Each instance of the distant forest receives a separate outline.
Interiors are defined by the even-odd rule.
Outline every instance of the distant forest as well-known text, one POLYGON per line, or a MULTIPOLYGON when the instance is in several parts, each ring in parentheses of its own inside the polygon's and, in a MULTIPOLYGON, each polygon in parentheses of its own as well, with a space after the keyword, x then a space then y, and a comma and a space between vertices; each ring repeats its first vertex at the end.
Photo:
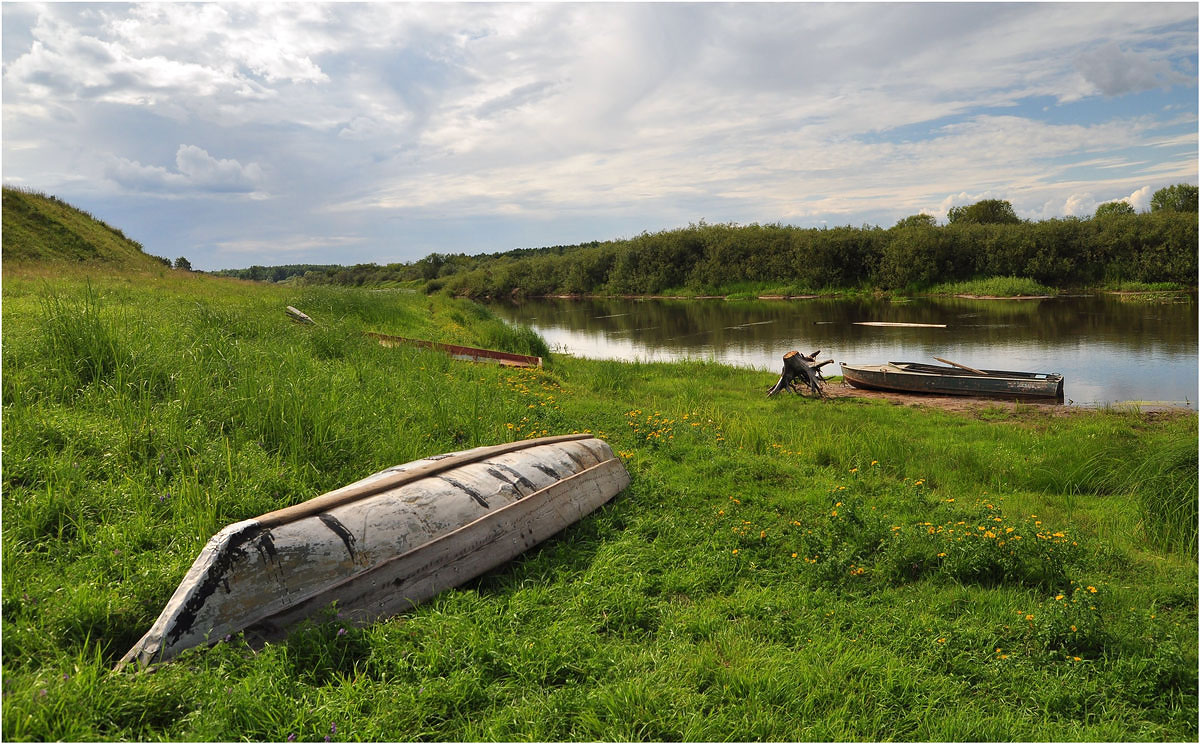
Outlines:
POLYGON ((1026 277, 1052 287, 1085 286, 1116 282, 1170 282, 1193 287, 1197 282, 1198 229, 1195 187, 1184 184, 1156 192, 1151 212, 1137 213, 1123 201, 1101 205, 1095 217, 1021 221, 1007 201, 988 200, 950 210, 949 224, 939 226, 931 215, 911 215, 890 228, 870 227, 802 228, 780 225, 693 224, 687 227, 612 241, 474 255, 436 253, 412 263, 345 267, 293 267, 305 282, 367 286, 399 282, 424 281, 426 290, 473 296, 588 294, 641 295, 677 292, 722 294, 736 286, 780 285, 797 292, 855 288, 916 291, 939 283, 1000 276, 1026 277))
POLYGON ((281 282, 294 277, 302 277, 310 273, 318 273, 343 270, 342 266, 334 264, 292 264, 277 266, 263 266, 257 265, 244 269, 227 269, 215 271, 210 273, 217 276, 225 276, 256 281, 281 282))

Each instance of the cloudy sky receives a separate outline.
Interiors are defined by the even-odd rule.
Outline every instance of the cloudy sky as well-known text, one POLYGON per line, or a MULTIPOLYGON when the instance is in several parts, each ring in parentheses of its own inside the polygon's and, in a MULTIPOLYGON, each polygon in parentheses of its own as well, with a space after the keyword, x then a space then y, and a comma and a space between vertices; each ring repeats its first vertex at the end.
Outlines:
POLYGON ((1008 199, 1024 219, 1090 215, 1100 202, 1123 199, 1144 210, 1154 189, 1197 178, 1197 3, 827 4, 546 3, 4 4, 3 9, 3 182, 55 194, 123 229, 157 256, 185 256, 200 270, 263 264, 413 261, 433 252, 475 253, 630 237, 698 222, 890 226, 900 217, 924 211, 944 221, 948 208, 988 198, 1008 199))

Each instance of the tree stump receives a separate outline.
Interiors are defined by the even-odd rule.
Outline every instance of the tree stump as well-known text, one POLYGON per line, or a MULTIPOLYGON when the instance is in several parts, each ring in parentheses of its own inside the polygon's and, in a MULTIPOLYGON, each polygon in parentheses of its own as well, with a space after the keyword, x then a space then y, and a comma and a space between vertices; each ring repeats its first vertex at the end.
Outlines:
POLYGON ((816 364, 815 358, 820 349, 807 356, 793 350, 783 356, 783 370, 778 381, 767 393, 768 397, 773 396, 784 389, 789 389, 796 394, 801 394, 802 386, 807 386, 817 397, 826 398, 820 383, 824 380, 820 367, 833 362, 833 358, 816 364))

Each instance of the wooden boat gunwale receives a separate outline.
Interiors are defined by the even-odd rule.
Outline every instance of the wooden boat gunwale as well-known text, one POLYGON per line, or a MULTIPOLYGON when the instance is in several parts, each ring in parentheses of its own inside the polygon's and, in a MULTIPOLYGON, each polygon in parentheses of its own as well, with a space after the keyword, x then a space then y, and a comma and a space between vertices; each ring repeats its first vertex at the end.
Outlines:
POLYGON ((375 339, 383 346, 407 345, 438 350, 457 358, 472 361, 489 361, 509 366, 541 368, 544 364, 541 357, 459 345, 442 343, 390 335, 374 332, 366 332, 365 335, 375 339))
POLYGON ((492 457, 533 447, 594 438, 591 434, 579 433, 523 440, 466 450, 450 454, 415 468, 396 471, 390 475, 356 486, 344 487, 297 504, 267 513, 252 519, 264 527, 272 527, 295 521, 361 499, 465 465, 492 457))

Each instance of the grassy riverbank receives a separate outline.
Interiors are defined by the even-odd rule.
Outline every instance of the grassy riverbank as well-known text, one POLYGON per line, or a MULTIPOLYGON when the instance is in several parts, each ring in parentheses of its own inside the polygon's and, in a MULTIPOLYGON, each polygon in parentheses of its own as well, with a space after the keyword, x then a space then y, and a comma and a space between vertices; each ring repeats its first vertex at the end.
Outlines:
POLYGON ((995 404, 964 415, 862 400, 765 399, 772 375, 706 363, 632 364, 553 357, 545 370, 515 370, 453 361, 433 351, 382 348, 361 335, 368 330, 539 354, 538 338, 505 326, 474 304, 410 292, 257 285, 163 271, 112 275, 6 266, 3 287, 3 734, 5 739, 344 740, 809 740, 1195 740, 1197 732, 1196 418, 1111 411, 1067 412, 995 404), (207 538, 223 525, 303 500, 388 466, 436 453, 538 435, 598 432, 626 461, 634 481, 612 503, 522 558, 392 621, 347 630, 333 618, 254 653, 236 638, 147 672, 112 673, 111 665, 147 629, 207 538), (282 313, 286 304, 302 308, 320 325, 295 325, 282 313))

